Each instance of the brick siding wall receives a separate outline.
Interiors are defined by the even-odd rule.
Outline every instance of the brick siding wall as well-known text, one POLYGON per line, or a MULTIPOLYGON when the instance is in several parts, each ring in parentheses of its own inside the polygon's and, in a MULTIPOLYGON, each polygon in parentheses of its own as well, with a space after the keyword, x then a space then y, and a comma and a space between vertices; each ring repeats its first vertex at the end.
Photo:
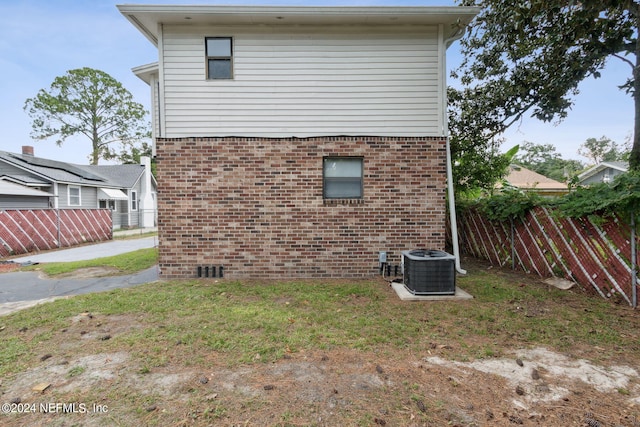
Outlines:
POLYGON ((399 264, 401 250, 417 248, 445 249, 446 139, 437 137, 346 137, 285 138, 158 138, 157 143, 159 263, 162 278, 196 278, 198 266, 223 266, 225 278, 281 278, 370 277, 378 274, 378 251, 386 251, 390 263, 399 264), (362 200, 329 201, 323 199, 323 160, 324 156, 362 156, 364 160, 364 196, 362 200))

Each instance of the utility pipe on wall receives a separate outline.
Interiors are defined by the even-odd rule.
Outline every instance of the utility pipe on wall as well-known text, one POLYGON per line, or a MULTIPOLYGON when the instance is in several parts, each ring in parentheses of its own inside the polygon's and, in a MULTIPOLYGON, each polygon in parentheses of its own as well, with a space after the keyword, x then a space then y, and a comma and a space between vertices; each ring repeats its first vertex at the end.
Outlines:
MULTIPOLYGON (((448 103, 447 98, 446 73, 446 55, 441 55, 444 58, 442 68, 443 77, 442 79, 445 104, 443 122, 445 124, 444 131, 446 138, 446 145, 447 179, 449 206, 452 243, 455 260, 456 271, 461 274, 467 274, 466 270, 462 269, 460 262, 460 256, 457 225, 457 218, 455 204, 455 198, 453 185, 452 162, 448 125, 447 108, 448 103)), ((465 28, 463 27, 456 32, 453 36, 443 41, 444 45, 444 49, 448 48, 450 44, 464 36, 465 28)))

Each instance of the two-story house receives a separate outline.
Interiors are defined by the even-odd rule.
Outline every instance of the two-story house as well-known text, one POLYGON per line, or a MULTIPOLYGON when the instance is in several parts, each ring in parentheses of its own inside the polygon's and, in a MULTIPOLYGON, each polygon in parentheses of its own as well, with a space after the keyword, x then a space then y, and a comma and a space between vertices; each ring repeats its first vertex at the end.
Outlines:
POLYGON ((119 5, 120 12, 158 49, 158 62, 134 68, 134 72, 150 85, 158 184, 159 264, 163 278, 186 278, 203 274, 236 278, 327 277, 367 277, 378 273, 380 251, 387 253, 387 262, 399 264, 401 251, 416 248, 444 249, 448 155, 445 51, 454 39, 459 38, 478 9, 458 7, 311 7, 119 5))

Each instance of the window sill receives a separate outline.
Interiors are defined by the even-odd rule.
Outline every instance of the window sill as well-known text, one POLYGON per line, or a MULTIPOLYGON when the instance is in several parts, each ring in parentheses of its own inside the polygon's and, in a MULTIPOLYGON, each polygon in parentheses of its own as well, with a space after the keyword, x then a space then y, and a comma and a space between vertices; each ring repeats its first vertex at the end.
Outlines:
POLYGON ((323 199, 323 203, 325 206, 342 205, 356 205, 365 204, 364 199, 349 199, 345 198, 347 199, 323 199))

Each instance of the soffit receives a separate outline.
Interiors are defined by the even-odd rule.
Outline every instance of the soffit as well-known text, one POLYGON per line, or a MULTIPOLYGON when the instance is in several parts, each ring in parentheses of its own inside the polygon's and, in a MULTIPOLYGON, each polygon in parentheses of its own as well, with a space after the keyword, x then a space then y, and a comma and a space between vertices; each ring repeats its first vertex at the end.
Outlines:
POLYGON ((219 25, 432 25, 443 24, 447 33, 444 38, 449 38, 465 27, 480 10, 474 7, 303 7, 223 6, 197 5, 184 6, 174 5, 117 5, 120 12, 150 40, 157 46, 159 24, 172 24, 195 25, 215 23, 219 25))

